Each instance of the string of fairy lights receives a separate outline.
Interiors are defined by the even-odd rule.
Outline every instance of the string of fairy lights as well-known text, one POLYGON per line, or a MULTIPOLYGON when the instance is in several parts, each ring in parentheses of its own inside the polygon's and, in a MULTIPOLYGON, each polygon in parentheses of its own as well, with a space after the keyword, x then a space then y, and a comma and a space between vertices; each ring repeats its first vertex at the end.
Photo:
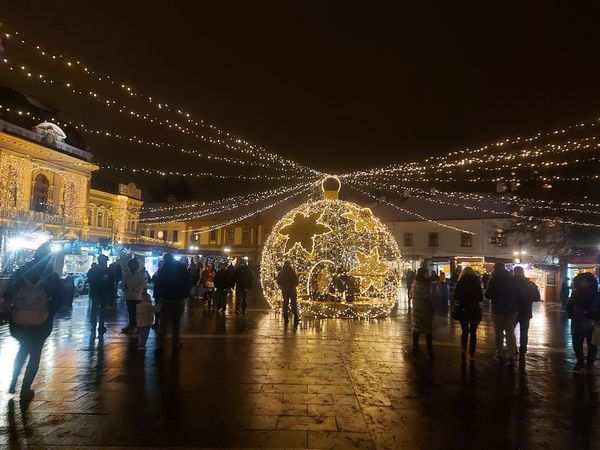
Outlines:
MULTIPOLYGON (((263 181, 297 180, 303 183, 224 200, 234 205, 248 206, 273 197, 295 192, 324 174, 266 150, 201 119, 196 119, 188 112, 134 88, 131 84, 117 81, 112 75, 97 71, 76 59, 68 58, 60 52, 52 52, 27 39, 18 32, 5 34, 11 41, 32 48, 40 56, 117 89, 117 96, 113 98, 94 89, 86 89, 68 80, 57 80, 41 72, 6 59, 2 61, 8 69, 32 80, 65 88, 70 94, 91 100, 128 119, 141 121, 186 135, 246 155, 250 160, 220 155, 213 155, 167 142, 95 128, 82 123, 61 122, 87 133, 150 147, 172 150, 188 155, 212 161, 286 172, 280 175, 270 173, 257 175, 216 173, 208 171, 195 172, 160 168, 136 167, 114 164, 98 164, 102 169, 158 176, 174 176, 228 180, 263 181), (144 108, 136 108, 127 103, 131 99, 139 99, 152 108, 152 112, 144 108)), ((600 160, 600 156, 595 154, 600 146, 597 136, 571 138, 564 142, 542 142, 546 139, 564 138, 572 131, 597 130, 599 120, 574 123, 566 127, 525 137, 518 136, 504 139, 475 148, 465 148, 439 156, 426 158, 422 161, 391 165, 386 167, 359 171, 339 176, 365 195, 377 198, 363 189, 367 187, 391 190, 408 190, 401 183, 437 185, 457 182, 480 183, 492 183, 507 182, 514 186, 531 181, 539 182, 551 188, 551 182, 573 182, 596 181, 600 178, 599 174, 559 173, 547 173, 555 169, 586 167, 600 160), (563 153, 567 157, 560 161, 555 157, 563 153)), ((533 210, 585 214, 600 214, 585 209, 594 204, 559 204, 520 198, 487 199, 503 205, 533 210)), ((175 212, 189 207, 181 205, 162 207, 167 209, 152 211, 170 213, 152 216, 152 220, 161 220, 161 224, 171 220, 190 220, 206 216, 207 210, 221 212, 229 209, 220 204, 197 205, 202 211, 175 212)), ((477 201, 476 194, 460 193, 446 196, 456 200, 455 206, 506 215, 504 211, 460 203, 462 199, 469 198, 477 201)), ((377 199, 398 210, 443 227, 466 233, 472 232, 433 220, 386 200, 377 199)), ((412 195, 432 199, 428 192, 412 186, 412 195)), ((561 223, 585 226, 599 226, 592 223, 565 219, 561 223)), ((534 216, 522 215, 516 211, 511 216, 530 220, 534 216)), ((0 105, 0 109, 9 112, 10 108, 0 105)), ((542 221, 555 219, 535 217, 542 221)), ((22 111, 14 111, 18 114, 30 114, 22 111)), ((62 124, 55 117, 52 122, 62 124)))
MULTIPOLYGON (((288 186, 242 196, 232 197, 213 202, 196 203, 191 206, 187 205, 186 208, 192 208, 192 211, 169 214, 165 214, 165 209, 160 209, 158 215, 148 216, 144 214, 140 221, 145 223, 158 224, 162 224, 177 221, 197 220, 209 216, 213 216, 224 212, 247 207, 261 203, 268 199, 295 192, 303 188, 306 189, 315 183, 300 183, 292 186, 288 186)), ((177 209, 183 207, 178 204, 177 209)))
MULTIPOLYGON (((530 221, 539 221, 554 224, 558 223, 566 225, 570 225, 586 227, 600 228, 600 224, 584 221, 579 221, 571 219, 558 217, 545 217, 523 214, 516 210, 509 211, 503 210, 499 210, 489 206, 482 206, 465 203, 462 199, 462 193, 457 193, 454 195, 448 195, 445 191, 442 196, 414 187, 409 187, 403 186, 397 193, 401 193, 407 191, 411 193, 411 196, 429 201, 436 204, 452 206, 474 211, 478 211, 490 214, 506 217, 511 217, 523 219, 530 221), (449 200, 448 197, 460 199, 456 201, 449 200)), ((390 191, 395 190, 390 185, 373 185, 372 182, 369 186, 390 191)), ((386 200, 381 200, 382 202, 398 209, 399 207, 393 203, 386 200)), ((361 189, 358 190, 362 193, 376 199, 376 196, 361 189)), ((356 189, 356 183, 352 186, 356 189)))
POLYGON ((224 228, 247 219, 261 213, 273 208, 293 198, 303 194, 307 195, 316 188, 315 184, 311 182, 310 186, 303 189, 297 190, 286 196, 274 202, 270 203, 252 211, 245 213, 233 218, 212 225, 208 225, 193 229, 184 230, 185 233, 208 233, 212 231, 224 228))
MULTIPOLYGON (((278 155, 267 151, 262 147, 253 145, 242 139, 223 131, 212 125, 207 125, 208 129, 217 130, 217 135, 222 135, 227 138, 208 136, 170 119, 163 119, 151 113, 141 111, 115 99, 104 96, 93 90, 77 88, 72 81, 57 81, 42 73, 33 70, 22 64, 14 64, 5 59, 2 62, 12 71, 22 74, 26 78, 48 84, 64 87, 68 93, 78 96, 82 96, 104 105, 111 111, 115 111, 130 119, 137 119, 145 121, 150 124, 157 125, 167 129, 173 130, 205 142, 222 146, 230 150, 237 151, 262 161, 279 164, 285 167, 304 172, 319 173, 314 170, 278 155)), ((188 125, 204 126, 202 122, 197 122, 188 117, 188 125)), ((159 109, 163 109, 162 104, 158 103, 159 109)))
MULTIPOLYGON (((266 151, 261 146, 254 145, 238 136, 222 129, 213 124, 209 123, 203 119, 195 119, 192 114, 179 107, 175 107, 164 101, 158 100, 156 96, 141 91, 135 88, 129 83, 117 81, 113 75, 97 71, 77 59, 65 57, 62 52, 54 52, 47 49, 36 43, 29 40, 19 31, 15 31, 11 34, 15 37, 14 42, 20 45, 28 46, 33 49, 41 56, 45 57, 50 61, 61 64, 66 68, 75 70, 79 69, 81 74, 89 77, 94 80, 103 82, 112 87, 119 89, 121 93, 129 97, 140 98, 147 102, 161 112, 166 113, 176 114, 180 120, 183 120, 198 127, 203 127, 219 135, 225 136, 233 142, 239 144, 261 151, 266 151)), ((4 35, 9 39, 12 37, 10 32, 4 35)))
POLYGON ((212 161, 245 166, 254 166, 276 171, 287 171, 284 167, 279 166, 272 163, 257 162, 241 159, 237 157, 230 157, 205 153, 198 150, 178 146, 169 142, 155 140, 151 141, 138 137, 111 131, 92 128, 81 122, 76 123, 72 121, 61 121, 55 117, 43 118, 34 115, 27 111, 16 109, 0 104, 0 111, 11 112, 18 116, 25 116, 33 120, 48 121, 62 127, 71 127, 77 130, 91 134, 114 139, 125 142, 158 148, 168 149, 212 161))

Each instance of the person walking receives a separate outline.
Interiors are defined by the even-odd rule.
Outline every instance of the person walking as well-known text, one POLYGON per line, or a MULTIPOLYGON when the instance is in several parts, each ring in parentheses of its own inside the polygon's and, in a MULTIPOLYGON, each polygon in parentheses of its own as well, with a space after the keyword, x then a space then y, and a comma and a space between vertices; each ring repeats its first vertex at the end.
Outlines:
POLYGON ((137 334, 137 319, 136 306, 141 302, 143 293, 147 286, 148 282, 146 273, 141 270, 141 265, 139 259, 133 258, 128 261, 127 265, 128 271, 123 282, 124 296, 127 307, 129 321, 127 327, 123 328, 121 332, 128 334, 137 334))
POLYGON ((598 282, 592 273, 582 273, 574 277, 572 294, 566 307, 567 314, 571 322, 572 345, 577 359, 577 363, 574 367, 574 372, 579 373, 586 370, 591 373, 593 369, 597 354, 597 346, 592 344, 592 338, 595 324, 600 318, 600 300, 598 292, 598 282), (583 347, 584 341, 587 341, 587 362, 584 356, 584 352, 583 347))
POLYGON ((541 301, 540 293, 537 285, 525 277, 525 273, 523 267, 518 266, 513 268, 514 279, 517 295, 517 316, 515 326, 519 326, 520 335, 519 356, 520 360, 524 359, 527 352, 528 342, 528 334, 530 322, 532 315, 532 303, 541 301))
POLYGON ((434 355, 432 334, 433 326, 433 310, 431 282, 427 268, 419 268, 413 286, 412 326, 413 346, 413 354, 417 357, 420 353, 419 340, 420 334, 425 334, 428 354, 431 359, 434 355))
POLYGON ((462 361, 466 361, 467 349, 468 344, 469 353, 471 362, 475 361, 475 357, 477 338, 477 328, 482 319, 482 314, 480 304, 483 300, 483 295, 481 287, 481 281, 479 277, 471 267, 465 267, 461 273, 454 290, 454 310, 452 316, 455 320, 459 321, 461 325, 461 350, 462 361))
POLYGON ((59 308, 63 289, 58 276, 53 270, 51 262, 52 254, 50 244, 46 243, 37 249, 33 260, 17 270, 10 280, 4 295, 11 308, 10 321, 10 333, 19 343, 19 349, 14 361, 12 378, 9 388, 9 393, 15 394, 18 379, 28 357, 29 359, 22 381, 20 397, 27 402, 33 398, 34 392, 31 387, 39 368, 43 346, 46 340, 52 331, 54 315, 59 308))
POLYGON ((217 307, 219 313, 226 313, 227 301, 228 293, 232 285, 232 281, 230 272, 226 263, 222 263, 219 270, 216 274, 214 279, 215 295, 215 299, 217 307))
POLYGON ((284 323, 287 325, 289 321, 288 317, 290 305, 294 318, 294 324, 297 325, 300 321, 297 302, 297 293, 296 289, 299 283, 298 276, 292 266, 290 261, 286 260, 281 270, 277 276, 277 283, 282 292, 283 300, 283 307, 284 323))
POLYGON ((247 299, 248 291, 251 290, 254 280, 254 274, 247 264, 245 260, 242 260, 236 269, 234 275, 236 297, 235 310, 237 315, 241 311, 243 315, 246 313, 247 305, 247 299))
POLYGON ((185 267, 176 261, 172 254, 165 254, 163 258, 163 267, 157 273, 155 288, 156 295, 161 301, 161 315, 156 350, 163 351, 168 327, 172 325, 172 346, 174 350, 178 350, 182 348, 180 337, 180 322, 185 300, 188 296, 191 287, 189 277, 185 267))
POLYGON ((486 291, 485 296, 491 300, 493 321, 494 321, 496 354, 499 363, 505 362, 509 365, 514 365, 517 349, 514 331, 517 314, 517 294, 514 279, 506 269, 504 263, 495 263, 494 270, 486 291), (506 337, 506 347, 503 345, 506 337))
POLYGON ((141 297, 141 301, 136 308, 136 319, 138 331, 138 350, 145 350, 148 337, 154 318, 154 309, 150 295, 144 290, 141 297))
POLYGON ((107 267, 108 257, 102 254, 98 256, 97 264, 88 271, 87 276, 89 287, 89 295, 91 303, 90 320, 92 334, 96 334, 96 325, 100 337, 106 332, 105 321, 105 315, 107 304, 111 296, 114 295, 114 277, 113 272, 107 267))

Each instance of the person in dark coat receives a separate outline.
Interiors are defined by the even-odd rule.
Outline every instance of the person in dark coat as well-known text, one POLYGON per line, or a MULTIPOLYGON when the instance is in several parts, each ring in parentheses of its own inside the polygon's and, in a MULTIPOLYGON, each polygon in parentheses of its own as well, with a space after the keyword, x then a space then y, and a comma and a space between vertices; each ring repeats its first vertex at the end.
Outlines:
POLYGON ((433 329, 433 308, 431 280, 427 268, 419 268, 417 272, 413 287, 412 327, 413 345, 413 353, 416 357, 420 353, 419 342, 419 338, 421 334, 425 334, 428 352, 429 355, 432 359, 434 354, 433 349, 432 331, 433 329))
POLYGON ((242 260, 234 272, 234 277, 236 293, 236 302, 235 306, 237 315, 240 311, 245 314, 247 307, 247 299, 248 291, 251 290, 254 280, 254 274, 247 264, 245 260, 242 260))
POLYGON ((116 302, 118 295, 118 290, 119 284, 122 280, 122 268, 120 264, 116 261, 112 262, 108 268, 110 269, 113 275, 113 285, 112 302, 116 302))
POLYGON ((504 263, 496 263, 494 266, 494 271, 488 285, 485 296, 491 300, 492 306, 492 312, 495 329, 496 354, 499 362, 506 361, 509 365, 513 365, 517 351, 514 330, 517 313, 517 293, 514 279, 505 267, 504 263), (504 342, 505 336, 507 344, 505 349, 504 342))
POLYGON ((529 327, 532 316, 532 303, 541 301, 540 293, 537 285, 525 277, 524 269, 518 266, 513 269, 514 279, 517 292, 517 317, 515 326, 520 325, 520 335, 519 358, 524 359, 527 352, 529 327))
POLYGON ((9 304, 13 304, 13 310, 17 309, 13 301, 20 295, 24 295, 22 290, 36 286, 41 287, 47 298, 46 309, 43 314, 48 316, 40 325, 22 325, 20 320, 16 319, 13 311, 10 319, 10 333, 19 343, 19 349, 14 361, 12 378, 9 389, 9 393, 15 393, 19 376, 28 357, 29 359, 22 382, 20 397, 27 402, 33 398, 34 392, 31 387, 39 368, 43 346, 46 340, 52 331, 54 314, 58 311, 63 294, 63 289, 59 277, 53 270, 51 262, 52 254, 50 244, 46 243, 37 249, 33 260, 17 270, 10 280, 4 295, 9 304))
POLYGON ((98 263, 89 270, 87 275, 89 286, 89 295, 91 303, 90 321, 92 334, 96 332, 96 324, 98 327, 98 333, 101 337, 106 331, 105 324, 105 313, 107 304, 114 293, 114 271, 107 267, 108 257, 102 254, 98 256, 98 263))
POLYGON ((483 300, 483 295, 481 287, 481 280, 471 267, 465 267, 462 272, 454 290, 454 307, 453 318, 461 323, 462 332, 461 337, 462 360, 466 361, 467 345, 469 342, 469 353, 471 361, 474 361, 477 341, 477 328, 482 319, 482 314, 480 304, 483 300))
POLYGON ((410 310, 413 296, 413 291, 412 291, 415 278, 415 274, 413 270, 412 269, 408 269, 406 273, 406 282, 408 301, 408 307, 410 310))
POLYGON ((296 289, 299 283, 299 278, 292 266, 290 261, 285 261, 283 266, 277 277, 277 283, 282 292, 283 300, 283 307, 284 323, 286 324, 289 322, 288 317, 288 311, 291 305, 291 307, 295 325, 300 321, 297 302, 297 293, 296 289))
POLYGON ((214 279, 215 293, 215 299, 217 306, 218 312, 224 314, 226 311, 227 303, 227 299, 228 293, 232 286, 233 282, 227 264, 223 263, 220 267, 216 274, 214 279))
POLYGON ((164 349, 165 340, 169 324, 172 324, 172 346, 175 351, 182 348, 180 337, 180 322, 183 311, 185 299, 188 297, 191 286, 190 280, 186 268, 181 263, 177 262, 171 254, 165 254, 163 258, 163 267, 156 273, 155 288, 155 297, 160 299, 161 303, 161 315, 156 350, 160 351, 164 349))
POLYGON ((587 340, 588 351, 587 352, 587 370, 592 373, 597 354, 597 346, 592 344, 592 338, 594 330, 594 322, 600 319, 600 300, 598 292, 598 282, 592 273, 581 273, 574 278, 572 295, 567 305, 566 309, 568 316, 571 320, 571 331, 573 348, 577 359, 577 363, 574 368, 574 372, 582 372, 586 368, 584 355, 583 344, 587 340))
POLYGON ((571 291, 570 282, 570 278, 566 277, 563 281, 561 285, 560 292, 560 298, 563 309, 565 308, 570 296, 570 289, 571 291))

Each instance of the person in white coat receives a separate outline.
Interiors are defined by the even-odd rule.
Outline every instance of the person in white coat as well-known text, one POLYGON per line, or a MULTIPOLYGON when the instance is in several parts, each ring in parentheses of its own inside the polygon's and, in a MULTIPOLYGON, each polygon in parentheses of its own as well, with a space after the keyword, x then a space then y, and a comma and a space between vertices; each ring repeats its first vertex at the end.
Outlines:
POLYGON ((141 269, 140 261, 136 258, 133 258, 128 261, 127 266, 128 270, 123 281, 123 290, 128 312, 129 320, 128 326, 121 330, 122 332, 128 334, 137 334, 137 328, 136 307, 142 300, 142 295, 147 287, 147 277, 141 269))

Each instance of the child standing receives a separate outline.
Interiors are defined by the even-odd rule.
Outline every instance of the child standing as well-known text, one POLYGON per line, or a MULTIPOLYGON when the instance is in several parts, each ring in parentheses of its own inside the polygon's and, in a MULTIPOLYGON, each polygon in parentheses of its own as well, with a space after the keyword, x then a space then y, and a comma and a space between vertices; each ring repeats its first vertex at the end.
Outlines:
POLYGON ((144 289, 141 302, 137 305, 136 314, 138 333, 138 350, 146 350, 146 344, 154 318, 154 309, 150 295, 144 289))

